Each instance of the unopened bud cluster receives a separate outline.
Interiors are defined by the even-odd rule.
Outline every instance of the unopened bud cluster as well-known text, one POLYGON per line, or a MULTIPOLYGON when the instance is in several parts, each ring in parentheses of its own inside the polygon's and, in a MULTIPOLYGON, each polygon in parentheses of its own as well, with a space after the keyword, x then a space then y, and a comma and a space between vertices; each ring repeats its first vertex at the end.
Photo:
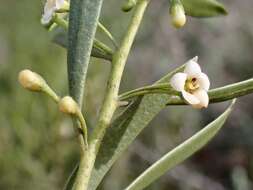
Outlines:
MULTIPOLYGON (((43 91, 47 93, 48 95, 48 91, 46 91, 50 88, 47 85, 46 81, 38 74, 27 69, 26 70, 22 70, 19 74, 18 78, 19 82, 24 88, 29 90, 38 92, 43 91)), ((70 96, 66 96, 61 99, 56 101, 59 103, 59 110, 64 113, 69 114, 77 114, 79 109, 77 104, 70 96)))

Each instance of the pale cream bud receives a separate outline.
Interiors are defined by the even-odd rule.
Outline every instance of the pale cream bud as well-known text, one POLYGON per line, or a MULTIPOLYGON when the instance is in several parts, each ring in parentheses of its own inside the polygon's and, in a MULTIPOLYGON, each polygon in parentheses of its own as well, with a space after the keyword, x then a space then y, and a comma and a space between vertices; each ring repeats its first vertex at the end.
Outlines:
POLYGON ((45 84, 45 80, 38 74, 27 69, 20 72, 18 78, 20 84, 25 88, 32 91, 41 91, 44 84, 45 84))
POLYGON ((184 26, 186 22, 186 17, 184 9, 182 5, 180 4, 174 4, 176 5, 172 6, 170 12, 172 21, 172 25, 177 28, 180 28, 184 26))
POLYGON ((59 103, 59 110, 64 113, 69 114, 76 114, 78 110, 78 106, 76 102, 74 101, 72 97, 68 96, 66 96, 62 98, 59 103))

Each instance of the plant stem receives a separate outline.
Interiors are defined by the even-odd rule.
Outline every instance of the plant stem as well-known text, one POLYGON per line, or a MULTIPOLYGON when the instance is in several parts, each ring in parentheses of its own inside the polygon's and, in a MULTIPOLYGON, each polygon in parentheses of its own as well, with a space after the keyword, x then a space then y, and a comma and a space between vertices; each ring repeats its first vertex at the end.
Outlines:
POLYGON ((171 87, 169 83, 161 83, 163 84, 158 84, 147 86, 146 86, 129 91, 122 94, 118 96, 119 101, 123 101, 133 97, 147 94, 154 93, 165 93, 174 92, 174 91, 171 87))
POLYGON ((45 86, 44 84, 42 91, 50 97, 57 103, 58 103, 60 99, 58 95, 53 91, 55 90, 51 90, 53 89, 49 87, 47 83, 45 86))
POLYGON ((146 8, 149 1, 147 0, 139 0, 138 2, 130 24, 119 48, 115 53, 113 57, 111 68, 110 76, 108 80, 107 90, 100 113, 97 125, 94 130, 90 139, 89 147, 85 155, 82 157, 78 173, 79 177, 82 178, 81 184, 76 185, 74 189, 77 190, 87 190, 90 177, 95 161, 97 153, 107 127, 109 127, 113 114, 117 107, 117 103, 119 88, 123 72, 127 58, 139 27, 144 13, 146 8))
POLYGON ((112 55, 114 53, 112 49, 100 41, 96 39, 94 39, 94 47, 95 47, 101 50, 107 54, 112 55))
POLYGON ((78 119, 80 123, 82 132, 83 132, 85 144, 86 148, 88 148, 88 134, 86 122, 80 109, 78 109, 77 114, 78 119))
POLYGON ((132 98, 139 96, 141 96, 149 94, 165 94, 176 95, 180 95, 177 92, 172 90, 173 91, 166 89, 152 89, 148 90, 140 90, 130 94, 125 94, 127 95, 121 96, 119 97, 119 101, 126 101, 132 98))
POLYGON ((115 48, 119 47, 118 46, 116 41, 113 36, 110 32, 102 23, 98 22, 98 27, 111 41, 115 48))
POLYGON ((119 49, 115 54, 112 61, 112 66, 110 76, 107 87, 107 92, 101 109, 98 123, 95 129, 91 138, 92 142, 99 144, 97 140, 101 140, 100 138, 102 137, 105 130, 109 125, 113 114, 117 106, 117 100, 121 79, 127 58, 139 27, 148 2, 148 0, 139 0, 138 5, 137 3, 136 9, 131 22, 126 33, 121 45, 119 49))
POLYGON ((62 27, 67 30, 68 30, 68 23, 65 19, 60 17, 59 15, 55 14, 53 18, 53 21, 58 25, 62 27))

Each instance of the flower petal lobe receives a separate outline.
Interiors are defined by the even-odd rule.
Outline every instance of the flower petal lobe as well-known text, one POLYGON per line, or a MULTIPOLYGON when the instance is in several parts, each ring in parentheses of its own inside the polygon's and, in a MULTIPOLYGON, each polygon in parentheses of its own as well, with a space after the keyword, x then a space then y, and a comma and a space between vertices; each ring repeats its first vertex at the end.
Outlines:
POLYGON ((208 77, 205 73, 200 73, 200 74, 197 78, 197 80, 200 86, 200 88, 206 90, 204 91, 208 91, 210 87, 210 81, 208 77))
POLYGON ((185 91, 182 91, 182 95, 183 97, 186 101, 188 103, 192 105, 196 105, 200 103, 200 100, 192 94, 189 93, 185 91))
POLYGON ((171 86, 177 91, 183 91, 184 89, 185 84, 187 77, 188 76, 184 73, 175 73, 177 74, 173 75, 170 81, 171 86))
POLYGON ((196 108, 207 108, 209 103, 209 98, 207 92, 204 90, 198 90, 193 93, 193 94, 199 101, 200 102, 196 105, 192 105, 196 108))
POLYGON ((198 76, 201 72, 201 69, 198 63, 192 60, 188 60, 190 61, 186 62, 185 69, 184 68, 184 73, 185 73, 190 77, 194 77, 198 76))

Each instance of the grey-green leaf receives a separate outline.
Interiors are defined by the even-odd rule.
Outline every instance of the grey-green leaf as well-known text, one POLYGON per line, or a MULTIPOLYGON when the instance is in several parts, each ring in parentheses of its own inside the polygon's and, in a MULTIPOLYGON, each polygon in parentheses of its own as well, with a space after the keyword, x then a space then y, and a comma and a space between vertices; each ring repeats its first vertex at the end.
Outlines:
POLYGON ((215 0, 181 0, 182 3, 184 7, 186 14, 193 17, 211 17, 215 16, 226 15, 227 13, 227 12, 223 5, 217 1, 215 0))
POLYGON ((135 180, 124 190, 142 190, 168 171, 170 169, 179 164, 200 149, 210 141, 217 133, 221 128, 225 122, 232 109, 232 105, 235 103, 235 99, 232 103, 223 114, 222 114, 215 120, 197 133, 187 140, 169 152, 156 162, 146 170, 135 180))
POLYGON ((79 166, 79 164, 77 164, 71 173, 67 181, 66 182, 66 183, 63 189, 66 190, 72 190, 72 188, 74 184, 76 176, 79 166))
MULTIPOLYGON (((95 190, 105 175, 114 163, 120 156, 128 147, 138 135, 149 123, 162 109, 166 107, 166 103, 169 96, 165 94, 151 94, 138 98, 117 118, 107 130, 104 138, 98 153, 94 168, 92 174, 89 186, 89 190, 95 190)), ((181 66, 170 73, 156 83, 161 83, 168 82, 172 75, 182 70, 184 66, 181 66)))
MULTIPOLYGON (((68 68, 69 88, 70 94, 78 103, 81 108, 82 102, 86 78, 86 74, 88 69, 92 47, 95 36, 96 29, 100 13, 103 0, 71 0, 70 5, 69 25, 68 40, 68 68)), ((74 177, 75 176, 71 175, 69 179, 69 183, 67 183, 66 188, 71 188, 74 177)), ((75 174, 76 169, 73 174, 75 174)))
MULTIPOLYGON (((54 33, 54 35, 52 41, 58 45, 62 47, 67 49, 68 47, 67 32, 63 30, 59 29, 57 29, 54 33)), ((101 49, 98 48, 93 45, 92 49, 91 56, 98 58, 100 58, 110 61, 112 60, 112 54, 109 53, 101 50, 101 49)))
POLYGON ((70 95, 82 106, 82 101, 86 76, 90 59, 91 52, 94 38, 103 0, 71 0, 70 5, 69 25, 68 40, 68 69, 69 85, 70 95))
MULTIPOLYGON (((102 144, 94 167, 90 184, 90 189, 93 190, 97 187, 105 175, 114 163, 120 156, 128 147, 138 135, 149 123, 161 110, 165 108, 166 104, 173 105, 181 105, 185 104, 184 100, 179 96, 172 96, 165 94, 149 94, 140 97, 134 102, 138 102, 137 107, 134 103, 127 108, 128 111, 126 111, 120 116, 118 118, 107 131, 102 144), (125 123, 124 118, 130 116, 127 114, 131 113, 131 112, 135 114, 126 121, 125 123), (122 121, 119 125, 118 121, 122 121)), ((229 85, 209 91, 210 103, 216 102, 220 102, 224 101, 252 93, 253 91, 253 79, 249 79, 241 82, 229 85)), ((173 74, 177 72, 182 71, 184 66, 181 67, 170 73, 158 81, 157 83, 164 83, 168 82, 170 78, 173 74)))

